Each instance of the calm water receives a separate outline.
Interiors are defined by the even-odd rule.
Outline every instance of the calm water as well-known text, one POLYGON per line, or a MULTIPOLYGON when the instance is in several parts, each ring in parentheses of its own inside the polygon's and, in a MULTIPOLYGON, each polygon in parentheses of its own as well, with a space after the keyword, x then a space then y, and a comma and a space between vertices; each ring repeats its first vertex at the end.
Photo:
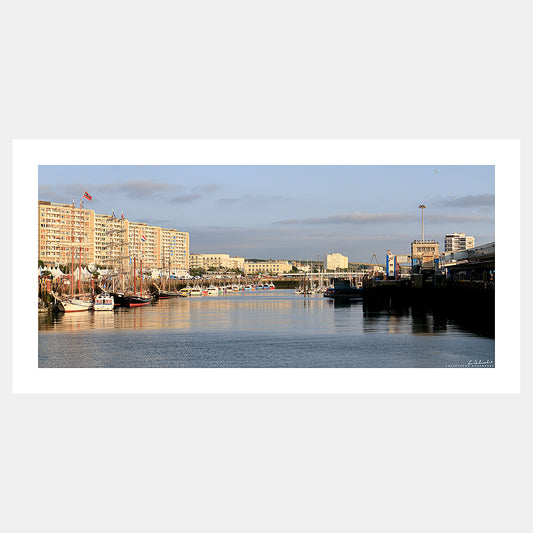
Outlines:
POLYGON ((494 339, 477 335, 446 321, 435 322, 431 314, 411 315, 393 315, 386 311, 364 312, 362 302, 341 305, 321 296, 305 298, 291 290, 265 290, 214 297, 199 297, 162 300, 145 307, 129 309, 120 308, 112 312, 87 312, 39 316, 39 367, 403 367, 436 367, 459 366, 494 366, 494 339))

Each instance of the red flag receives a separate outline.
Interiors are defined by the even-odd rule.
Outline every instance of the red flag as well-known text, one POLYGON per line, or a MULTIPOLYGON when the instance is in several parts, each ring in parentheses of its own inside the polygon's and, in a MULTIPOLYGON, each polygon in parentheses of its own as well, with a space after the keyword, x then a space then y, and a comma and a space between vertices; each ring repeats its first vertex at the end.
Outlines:
POLYGON ((86 191, 85 190, 83 197, 89 200, 90 201, 92 201, 92 196, 86 191))

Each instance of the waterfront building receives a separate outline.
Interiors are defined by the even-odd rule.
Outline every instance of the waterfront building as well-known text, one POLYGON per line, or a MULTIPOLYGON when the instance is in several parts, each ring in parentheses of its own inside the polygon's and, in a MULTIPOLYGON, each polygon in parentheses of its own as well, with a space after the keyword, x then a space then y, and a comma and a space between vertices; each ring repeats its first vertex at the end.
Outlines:
POLYGON ((95 254, 94 263, 109 268, 115 268, 119 270, 124 270, 128 267, 129 247, 126 238, 129 227, 129 221, 124 218, 119 218, 109 215, 101 215, 95 214, 95 233, 94 237, 95 247, 95 254))
POLYGON ((80 262, 84 264, 93 263, 95 258, 94 236, 95 232, 95 215, 93 211, 77 207, 73 204, 61 204, 44 201, 38 201, 38 259, 43 261, 44 265, 51 268, 59 264, 70 264, 73 259, 76 264, 80 262))
POLYGON ((414 240, 411 245, 411 255, 412 265, 422 265, 425 263, 432 262, 439 257, 439 242, 432 240, 414 240))
POLYGON ((160 228, 160 246, 159 250, 161 263, 164 267, 179 270, 189 270, 189 233, 180 231, 176 229, 160 228))
POLYGON ((344 256, 339 253, 330 253, 332 254, 327 254, 326 259, 326 270, 348 269, 348 257, 344 256))
POLYGON ((284 260, 270 260, 266 261, 255 262, 247 261, 244 262, 244 273, 248 275, 249 274, 274 274, 276 275, 288 272, 292 270, 292 265, 288 261, 284 260))
POLYGON ((71 260, 71 247, 74 251, 74 263, 97 264, 112 268, 127 268, 130 258, 142 259, 144 268, 168 267, 187 270, 189 266, 189 234, 175 229, 168 229, 130 221, 123 217, 119 218, 107 215, 97 215, 93 210, 39 200, 38 259, 43 261, 46 267, 53 267, 58 264, 69 264, 71 260))
POLYGON ((453 233, 445 235, 445 253, 451 253, 465 250, 470 249, 475 247, 475 238, 472 236, 466 236, 465 233, 453 233))
POLYGON ((210 268, 221 268, 230 269, 237 268, 240 270, 244 270, 244 264, 245 260, 244 257, 230 257, 229 254, 190 254, 189 257, 190 269, 194 268, 197 269, 202 268, 206 270, 210 268))

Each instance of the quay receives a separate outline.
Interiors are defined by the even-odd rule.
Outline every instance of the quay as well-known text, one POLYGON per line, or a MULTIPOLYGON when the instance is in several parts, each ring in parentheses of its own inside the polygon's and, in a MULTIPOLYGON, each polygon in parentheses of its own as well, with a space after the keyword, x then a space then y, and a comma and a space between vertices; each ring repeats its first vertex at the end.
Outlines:
POLYGON ((461 325, 485 335, 494 337, 495 329, 495 248, 493 243, 485 246, 446 255, 431 262, 425 263, 407 278, 399 279, 378 280, 366 277, 363 282, 363 302, 366 309, 371 310, 385 309, 391 313, 413 312, 427 310, 431 311, 435 318, 450 319, 461 325))

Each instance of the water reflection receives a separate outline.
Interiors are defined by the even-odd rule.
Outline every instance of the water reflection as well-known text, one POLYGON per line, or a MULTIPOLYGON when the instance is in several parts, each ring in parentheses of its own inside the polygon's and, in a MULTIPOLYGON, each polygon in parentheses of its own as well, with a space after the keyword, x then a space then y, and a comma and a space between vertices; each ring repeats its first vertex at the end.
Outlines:
POLYGON ((468 358, 494 357, 494 342, 461 330, 441 317, 436 317, 422 309, 397 308, 389 309, 370 308, 361 301, 336 301, 318 296, 307 298, 288 290, 274 290, 267 293, 250 293, 213 297, 181 298, 158 301, 148 306, 130 309, 120 308, 112 312, 86 312, 39 316, 39 367, 348 367, 441 366, 468 358))
MULTIPOLYGON (((290 291, 277 290, 266 293, 249 293, 212 297, 166 299, 157 301, 148 306, 135 308, 117 308, 114 312, 42 313, 38 315, 38 331, 72 332, 85 330, 142 329, 167 330, 171 329, 224 330, 228 331, 261 329, 274 331, 297 332, 310 329, 314 332, 348 330, 353 332, 428 335, 447 333, 451 325, 445 317, 435 315, 425 308, 417 307, 378 308, 369 306, 361 300, 336 300, 320 297, 302 297, 290 291)), ((452 330, 457 331, 455 325, 452 330)))

